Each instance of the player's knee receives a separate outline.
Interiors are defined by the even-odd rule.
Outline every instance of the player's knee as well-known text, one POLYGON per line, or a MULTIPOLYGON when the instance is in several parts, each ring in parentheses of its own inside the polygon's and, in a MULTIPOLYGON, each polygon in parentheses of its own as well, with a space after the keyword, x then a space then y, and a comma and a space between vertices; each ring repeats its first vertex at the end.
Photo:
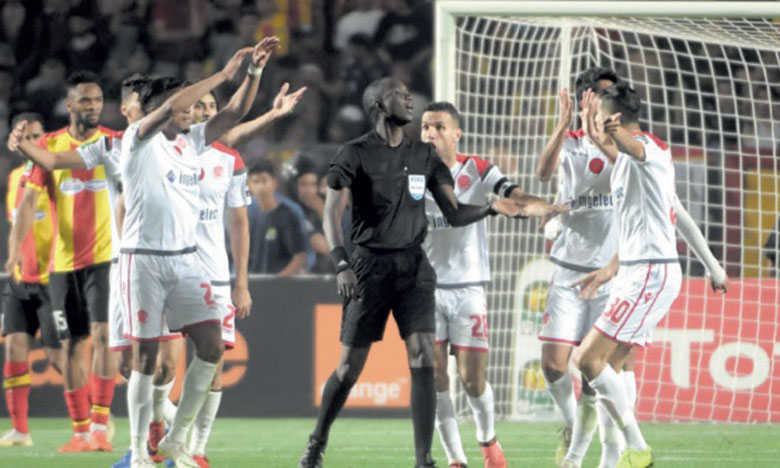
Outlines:
POLYGON ((543 363, 542 367, 542 371, 545 378, 547 382, 555 382, 559 380, 564 376, 566 372, 566 368, 562 368, 559 366, 554 364, 546 365, 543 363))
POLYGON ((585 352, 583 353, 575 359, 575 364, 582 374, 587 380, 591 380, 599 374, 603 368, 605 363, 600 358, 594 354, 585 352))
POLYGON ((486 386, 484 379, 473 377, 475 378, 469 378, 462 380, 463 387, 466 394, 472 397, 479 397, 484 393, 486 386))
POLYGON ((224 352, 224 345, 221 340, 210 340, 198 346, 196 353, 199 359, 211 363, 218 363, 222 357, 224 352))
POLYGON ((445 368, 442 372, 438 367, 434 366, 434 377, 435 385, 437 392, 441 392, 449 389, 449 376, 445 368))
POLYGON ((407 340, 407 351, 409 367, 411 368, 434 367, 433 348, 433 341, 431 337, 430 341, 423 336, 419 336, 416 338, 411 338, 407 340))
POLYGON ((155 384, 161 385, 169 382, 174 379, 175 374, 175 370, 176 362, 174 358, 170 356, 166 356, 160 360, 159 365, 156 371, 155 378, 155 384))

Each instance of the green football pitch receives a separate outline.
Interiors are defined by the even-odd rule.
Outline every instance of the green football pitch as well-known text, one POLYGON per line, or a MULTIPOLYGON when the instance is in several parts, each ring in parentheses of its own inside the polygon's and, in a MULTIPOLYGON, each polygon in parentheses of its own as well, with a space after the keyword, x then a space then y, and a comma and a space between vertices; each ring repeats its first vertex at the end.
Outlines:
MULTIPOLYGON (((655 449, 657 467, 720 467, 739 468, 780 467, 780 425, 670 424, 642 424, 647 440, 655 449)), ((295 468, 314 421, 309 419, 218 419, 211 437, 208 454, 214 468, 250 467, 257 468, 295 468)), ((403 419, 345 419, 336 421, 325 459, 325 467, 413 468, 411 422, 403 419)), ((35 419, 29 421, 34 443, 33 447, 0 449, 0 468, 68 468, 109 467, 124 453, 128 440, 127 419, 118 419, 114 453, 57 454, 56 449, 70 438, 67 419, 35 419)), ((499 422, 497 431, 511 467, 535 468, 553 467, 552 458, 557 438, 557 425, 549 423, 499 422)), ((474 440, 474 424, 465 423, 460 426, 471 468, 482 467, 481 456, 474 440)), ((582 467, 591 468, 598 464, 599 444, 594 442, 582 467)), ((434 437, 434 455, 440 468, 447 468, 438 436, 434 437)), ((0 419, 0 428, 5 429, 10 425, 9 419, 0 419)))

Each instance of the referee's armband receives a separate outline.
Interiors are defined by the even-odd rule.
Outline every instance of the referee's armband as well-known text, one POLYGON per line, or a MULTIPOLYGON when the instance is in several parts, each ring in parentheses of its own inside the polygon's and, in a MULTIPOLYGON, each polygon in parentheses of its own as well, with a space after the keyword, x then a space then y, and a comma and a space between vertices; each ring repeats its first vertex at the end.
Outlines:
POLYGON ((347 252, 343 246, 339 246, 331 250, 330 256, 335 266, 337 274, 349 268, 350 268, 347 252))
POLYGON ((509 181, 506 177, 503 177, 495 183, 493 189, 494 193, 498 195, 506 198, 510 197, 512 192, 518 185, 509 181))

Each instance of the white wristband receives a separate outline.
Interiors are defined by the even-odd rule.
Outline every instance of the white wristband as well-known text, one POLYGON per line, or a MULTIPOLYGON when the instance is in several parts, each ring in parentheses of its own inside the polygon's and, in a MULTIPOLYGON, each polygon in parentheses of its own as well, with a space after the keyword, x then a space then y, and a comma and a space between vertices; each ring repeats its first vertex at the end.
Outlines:
POLYGON ((263 71, 263 67, 258 67, 252 64, 250 64, 248 68, 247 73, 250 75, 257 76, 261 76, 263 71))

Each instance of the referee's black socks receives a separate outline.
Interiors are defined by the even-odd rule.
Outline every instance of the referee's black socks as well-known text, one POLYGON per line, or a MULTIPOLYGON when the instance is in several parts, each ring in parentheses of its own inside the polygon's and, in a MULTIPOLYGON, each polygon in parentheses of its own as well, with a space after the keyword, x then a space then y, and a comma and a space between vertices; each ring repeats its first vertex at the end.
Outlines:
POLYGON ((316 426, 312 435, 322 440, 327 441, 331 425, 344 405, 349 395, 352 385, 340 381, 335 370, 327 381, 323 391, 320 410, 316 426))
POLYGON ((435 423, 436 395, 434 384, 434 372, 433 367, 421 367, 417 368, 410 368, 411 378, 411 405, 414 434, 416 466, 426 466, 431 460, 431 448, 435 423))

